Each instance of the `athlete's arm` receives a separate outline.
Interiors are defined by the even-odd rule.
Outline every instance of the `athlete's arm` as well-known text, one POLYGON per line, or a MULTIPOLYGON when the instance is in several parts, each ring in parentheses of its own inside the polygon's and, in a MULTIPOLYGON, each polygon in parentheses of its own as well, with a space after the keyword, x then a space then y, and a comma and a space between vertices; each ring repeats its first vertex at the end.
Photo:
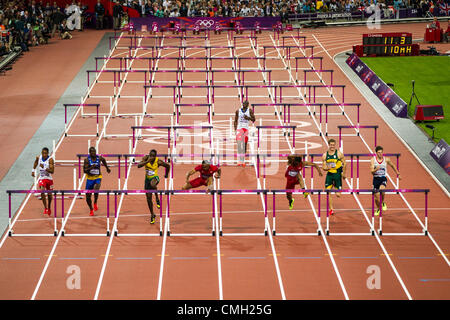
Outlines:
POLYGON ((374 158, 372 158, 370 164, 370 170, 372 175, 376 174, 375 173, 378 169, 378 168, 375 164, 374 158))
POLYGON ((322 168, 324 171, 328 171, 329 170, 326 160, 326 153, 324 153, 322 157, 323 165, 322 163, 322 168))
POLYGON ((188 172, 186 177, 186 181, 189 182, 190 175, 191 177, 194 173, 195 174, 196 171, 194 170, 192 170, 188 172))
POLYGON ((36 168, 38 164, 39 160, 39 159, 40 158, 36 157, 33 167, 32 173, 32 177, 35 177, 35 171, 34 171, 36 168))
POLYGON ((170 171, 170 164, 167 163, 163 161, 159 160, 158 161, 158 166, 161 166, 165 168, 166 170, 165 174, 165 178, 168 178, 168 175, 170 171))
POLYGON ((396 167, 392 162, 390 159, 391 158, 386 158, 386 162, 394 171, 395 172, 399 179, 401 179, 400 174, 396 167))
POLYGON ((323 175, 321 170, 319 166, 316 164, 312 162, 306 161, 303 162, 304 166, 313 166, 317 171, 320 177, 321 176, 323 175))
POLYGON ((106 159, 102 157, 100 157, 100 161, 102 162, 106 169, 109 174, 111 171, 107 164, 106 159))
POLYGON ((246 120, 251 120, 253 122, 257 121, 256 120, 254 113, 252 109, 249 109, 250 117, 250 118, 246 120))
POLYGON ((343 170, 342 174, 342 178, 345 179, 346 179, 346 163, 344 154, 339 151, 338 150, 338 155, 339 159, 342 163, 343 170))
POLYGON ((218 168, 217 172, 215 176, 217 179, 220 179, 221 175, 221 168, 218 168))
POLYGON ((50 158, 49 161, 49 168, 46 169, 47 172, 51 174, 55 173, 54 172, 54 162, 53 158, 50 158))
POLYGON ((138 163, 137 167, 140 168, 149 162, 149 158, 148 160, 149 156, 147 154, 146 157, 145 155, 139 163, 138 163))
POLYGON ((238 114, 238 109, 235 114, 234 123, 234 128, 235 132, 237 130, 238 120, 239 115, 238 114))
POLYGON ((84 161, 83 169, 85 174, 89 174, 89 171, 93 168, 95 167, 93 166, 89 166, 89 162, 87 158, 84 161))

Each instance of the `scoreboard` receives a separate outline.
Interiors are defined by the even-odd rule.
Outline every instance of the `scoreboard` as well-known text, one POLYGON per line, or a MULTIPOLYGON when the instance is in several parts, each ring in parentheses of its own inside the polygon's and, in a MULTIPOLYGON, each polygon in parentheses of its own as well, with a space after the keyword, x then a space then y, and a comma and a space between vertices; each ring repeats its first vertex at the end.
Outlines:
POLYGON ((358 45, 353 47, 353 51, 359 56, 396 56, 419 55, 419 45, 412 43, 412 33, 372 33, 370 34, 363 34, 363 45, 358 45))

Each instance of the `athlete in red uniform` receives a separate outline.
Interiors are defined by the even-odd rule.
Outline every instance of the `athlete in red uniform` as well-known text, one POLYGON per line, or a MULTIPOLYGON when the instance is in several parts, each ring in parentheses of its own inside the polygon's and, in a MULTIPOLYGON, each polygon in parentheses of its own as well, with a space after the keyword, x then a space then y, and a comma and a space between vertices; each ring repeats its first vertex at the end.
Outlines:
MULTIPOLYGON (((53 179, 52 175, 54 172, 54 160, 49 155, 49 149, 45 147, 41 150, 41 155, 36 157, 33 167, 32 176, 35 177, 36 173, 39 179, 38 184, 40 190, 53 190, 53 179)), ((52 193, 46 194, 42 192, 41 197, 44 207, 44 214, 48 214, 50 217, 51 211, 52 193)))
POLYGON ((210 191, 212 187, 213 175, 218 179, 220 178, 221 174, 221 169, 216 166, 210 164, 209 160, 204 160, 201 165, 196 166, 195 168, 187 173, 186 180, 186 184, 182 188, 183 190, 187 190, 192 188, 196 188, 203 185, 208 187, 207 190, 210 191), (189 181, 190 176, 191 176, 197 172, 201 175, 197 178, 189 181))
MULTIPOLYGON (((310 166, 314 166, 318 172, 321 177, 322 175, 322 171, 318 165, 307 161, 303 161, 301 156, 297 155, 289 155, 288 158, 288 166, 284 176, 287 178, 285 190, 295 189, 296 184, 299 184, 301 189, 305 189, 304 181, 301 172, 303 167, 310 166)), ((292 196, 292 192, 285 192, 289 203, 289 209, 292 209, 293 207, 294 200, 292 196)), ((308 197, 309 193, 305 192, 304 195, 305 198, 308 197)))

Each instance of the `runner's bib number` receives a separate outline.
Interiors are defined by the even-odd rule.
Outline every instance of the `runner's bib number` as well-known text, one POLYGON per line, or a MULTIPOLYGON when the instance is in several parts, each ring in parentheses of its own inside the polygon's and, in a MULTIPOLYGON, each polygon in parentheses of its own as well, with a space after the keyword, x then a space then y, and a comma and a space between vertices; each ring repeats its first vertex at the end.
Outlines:
POLYGON ((40 176, 43 177, 48 177, 49 175, 49 173, 45 170, 47 169, 41 169, 40 172, 40 176))
POLYGON ((290 171, 289 170, 288 175, 292 177, 296 177, 298 173, 297 171, 290 171))
POLYGON ((100 169, 91 169, 90 172, 91 175, 99 175, 100 173, 100 169))
POLYGON ((334 162, 330 162, 329 165, 329 167, 334 168, 336 167, 336 163, 334 162))
POLYGON ((146 168, 146 172, 147 176, 151 176, 155 175, 155 172, 153 170, 147 169, 146 168))

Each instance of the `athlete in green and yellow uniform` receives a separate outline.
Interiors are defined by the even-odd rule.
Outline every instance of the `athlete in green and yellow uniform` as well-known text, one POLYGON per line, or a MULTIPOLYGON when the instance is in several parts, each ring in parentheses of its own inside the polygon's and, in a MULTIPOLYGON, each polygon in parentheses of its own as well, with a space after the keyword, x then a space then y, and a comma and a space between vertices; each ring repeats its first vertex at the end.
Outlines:
MULTIPOLYGON (((329 149, 323 154, 322 158, 323 162, 323 170, 327 171, 325 182, 325 188, 330 189, 342 189, 342 179, 345 179, 346 164, 344 155, 336 149, 336 142, 333 138, 328 141, 329 149)), ((334 209, 331 197, 329 199, 330 210, 328 214, 333 215, 333 211, 334 209)), ((340 193, 336 193, 336 197, 340 197, 340 193)))
MULTIPOLYGON (((171 166, 167 163, 158 159, 156 150, 152 149, 149 154, 145 156, 138 165, 138 168, 145 166, 145 181, 144 190, 156 190, 158 184, 160 180, 158 174, 158 168, 161 166, 166 168, 165 178, 167 178, 171 166)), ((153 211, 152 193, 146 193, 147 202, 151 215, 150 223, 153 224, 155 221, 155 215, 153 211)), ((159 199, 157 194, 155 194, 157 208, 160 208, 160 204, 159 199)))

